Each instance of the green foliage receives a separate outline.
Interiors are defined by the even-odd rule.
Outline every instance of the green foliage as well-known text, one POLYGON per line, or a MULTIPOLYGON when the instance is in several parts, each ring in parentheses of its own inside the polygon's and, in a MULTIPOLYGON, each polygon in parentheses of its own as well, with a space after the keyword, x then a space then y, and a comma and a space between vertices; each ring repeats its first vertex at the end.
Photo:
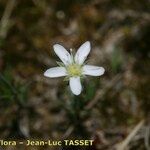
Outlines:
POLYGON ((7 70, 3 73, 5 74, 0 74, 0 100, 4 101, 5 102, 15 102, 21 105, 24 105, 27 100, 28 86, 28 84, 22 84, 14 81, 12 77, 12 76, 8 70, 7 70))
POLYGON ((92 82, 86 86, 86 90, 85 99, 90 100, 94 97, 96 91, 96 87, 97 87, 95 82, 92 82))
POLYGON ((122 50, 120 48, 114 47, 111 58, 111 65, 113 73, 119 73, 117 72, 121 71, 123 63, 123 59, 122 50))
MULTIPOLYGON (((65 110, 67 119, 68 125, 72 126, 74 129, 73 135, 84 138, 89 136, 89 130, 88 132, 84 124, 90 117, 91 115, 91 111, 93 110, 86 109, 86 105, 92 100, 95 95, 96 89, 98 84, 97 80, 90 80, 90 84, 89 84, 87 79, 87 81, 83 80, 86 81, 82 84, 86 86, 84 86, 84 90, 81 95, 77 96, 76 96, 72 94, 69 97, 69 98, 60 101, 62 108, 65 110)), ((70 91, 69 92, 70 94, 70 91)))

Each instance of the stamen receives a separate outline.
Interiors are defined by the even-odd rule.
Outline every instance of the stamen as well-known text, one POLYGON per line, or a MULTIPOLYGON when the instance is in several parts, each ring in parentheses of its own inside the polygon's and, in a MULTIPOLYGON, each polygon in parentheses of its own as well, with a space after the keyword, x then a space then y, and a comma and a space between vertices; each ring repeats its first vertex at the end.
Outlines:
POLYGON ((72 47, 71 49, 70 47, 70 53, 74 52, 73 51, 72 47))
POLYGON ((69 75, 69 76, 73 77, 71 76, 81 76, 82 74, 82 67, 80 65, 73 63, 74 64, 70 64, 67 68, 67 71, 69 75))
POLYGON ((74 62, 73 51, 72 47, 71 49, 70 47, 70 51, 72 63, 74 62))

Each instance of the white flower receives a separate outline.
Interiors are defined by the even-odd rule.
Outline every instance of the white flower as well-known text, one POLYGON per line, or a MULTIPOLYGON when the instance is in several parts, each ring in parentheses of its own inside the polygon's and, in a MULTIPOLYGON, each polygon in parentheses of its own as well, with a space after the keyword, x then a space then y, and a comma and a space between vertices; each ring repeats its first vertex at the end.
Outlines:
POLYGON ((70 88, 73 94, 78 95, 81 93, 82 89, 81 81, 80 80, 84 75, 99 76, 103 75, 105 70, 104 69, 103 67, 94 66, 92 65, 88 65, 84 64, 85 61, 89 53, 91 48, 89 40, 82 45, 80 47, 77 51, 74 57, 71 51, 71 54, 62 46, 58 44, 56 44, 52 47, 54 47, 54 50, 57 55, 63 63, 62 64, 61 62, 59 67, 54 67, 47 70, 46 71, 44 74, 46 77, 50 77, 50 78, 66 76, 69 81, 70 88))

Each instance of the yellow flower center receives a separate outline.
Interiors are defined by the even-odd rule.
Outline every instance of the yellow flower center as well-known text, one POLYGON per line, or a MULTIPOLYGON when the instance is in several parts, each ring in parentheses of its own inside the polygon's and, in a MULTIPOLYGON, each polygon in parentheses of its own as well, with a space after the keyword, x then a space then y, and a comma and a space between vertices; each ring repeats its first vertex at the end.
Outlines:
POLYGON ((70 64, 67 68, 68 74, 71 76, 81 76, 82 74, 82 66, 78 64, 70 64))

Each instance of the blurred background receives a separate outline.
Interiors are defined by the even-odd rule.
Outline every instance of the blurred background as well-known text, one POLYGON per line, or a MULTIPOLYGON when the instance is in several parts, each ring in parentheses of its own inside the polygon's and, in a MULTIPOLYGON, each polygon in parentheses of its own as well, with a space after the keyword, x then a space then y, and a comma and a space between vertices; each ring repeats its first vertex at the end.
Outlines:
MULTIPOLYGON (((94 139, 94 146, 86 148, 76 147, 64 148, 63 146, 56 149, 116 150, 150 150, 150 80, 149 76, 150 72, 150 64, 149 60, 150 54, 149 50, 150 40, 150 0, 137 0, 133 1, 129 0, 0 0, 0 139, 49 139, 53 140, 74 139, 94 139), (100 77, 88 77, 84 79, 83 84, 84 89, 81 95, 77 97, 72 95, 69 90, 68 83, 63 81, 63 78, 50 79, 43 76, 44 71, 51 67, 57 66, 56 61, 60 60, 54 55, 53 44, 57 43, 61 44, 67 49, 73 48, 75 52, 82 43, 88 40, 91 41, 92 49, 88 61, 91 64, 105 67, 106 73, 100 77)), ((25 149, 25 146, 17 147, 5 147, 5 149, 25 149)), ((32 149, 40 150, 44 147, 32 147, 32 149)), ((51 147, 46 147, 44 149, 54 149, 51 147)))

